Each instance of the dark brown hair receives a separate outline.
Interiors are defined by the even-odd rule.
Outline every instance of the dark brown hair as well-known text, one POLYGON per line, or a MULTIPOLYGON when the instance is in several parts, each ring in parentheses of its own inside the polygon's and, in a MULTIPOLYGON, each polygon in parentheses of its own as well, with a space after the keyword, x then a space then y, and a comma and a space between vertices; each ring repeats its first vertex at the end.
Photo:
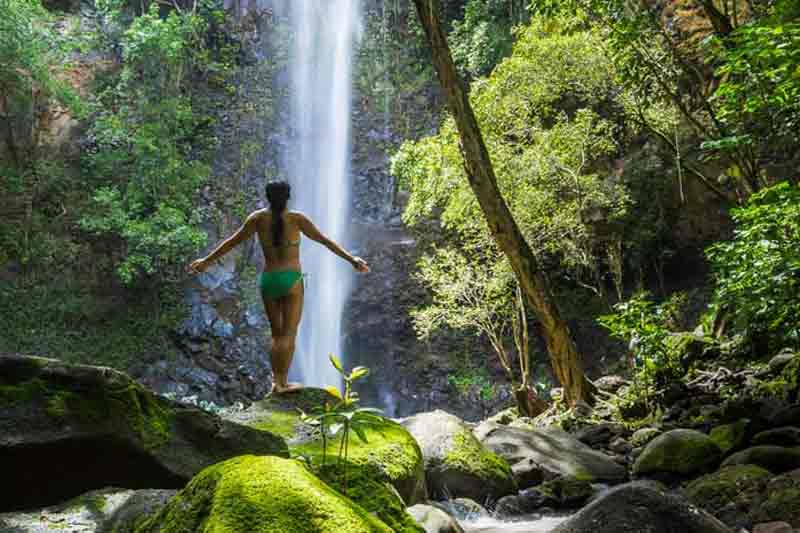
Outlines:
POLYGON ((291 187, 287 181, 274 181, 267 184, 265 188, 266 196, 273 214, 272 221, 272 229, 273 245, 277 247, 281 244, 283 237, 284 224, 282 216, 287 207, 288 200, 290 197, 291 187))

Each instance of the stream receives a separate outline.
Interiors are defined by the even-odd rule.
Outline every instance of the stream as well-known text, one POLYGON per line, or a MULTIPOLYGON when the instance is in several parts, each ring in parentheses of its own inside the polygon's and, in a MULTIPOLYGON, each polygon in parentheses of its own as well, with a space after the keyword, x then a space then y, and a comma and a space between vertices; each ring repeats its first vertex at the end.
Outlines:
POLYGON ((521 520, 512 522, 508 521, 503 521, 487 516, 482 516, 473 520, 467 520, 460 522, 466 533, 547 533, 569 517, 569 515, 555 516, 548 516, 534 515, 527 517, 521 517, 521 520))

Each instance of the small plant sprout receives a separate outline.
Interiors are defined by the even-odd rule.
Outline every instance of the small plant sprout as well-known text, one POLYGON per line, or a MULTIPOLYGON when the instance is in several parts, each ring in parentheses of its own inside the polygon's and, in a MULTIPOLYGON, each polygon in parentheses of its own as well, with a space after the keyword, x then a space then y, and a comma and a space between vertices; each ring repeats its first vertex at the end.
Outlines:
POLYGON ((347 495, 347 463, 350 437, 352 432, 364 443, 368 442, 366 429, 370 427, 377 427, 384 423, 385 419, 382 415, 380 410, 375 408, 359 407, 359 398, 357 393, 351 389, 354 382, 369 376, 369 368, 362 366, 357 366, 348 373, 344 370, 342 362, 332 353, 329 357, 331 363, 342 376, 344 385, 343 390, 331 385, 324 387, 327 392, 337 400, 333 403, 327 402, 322 406, 317 408, 310 414, 302 413, 301 421, 314 427, 319 431, 323 446, 322 467, 326 466, 328 440, 341 435, 339 444, 337 465, 343 473, 342 492, 347 495))

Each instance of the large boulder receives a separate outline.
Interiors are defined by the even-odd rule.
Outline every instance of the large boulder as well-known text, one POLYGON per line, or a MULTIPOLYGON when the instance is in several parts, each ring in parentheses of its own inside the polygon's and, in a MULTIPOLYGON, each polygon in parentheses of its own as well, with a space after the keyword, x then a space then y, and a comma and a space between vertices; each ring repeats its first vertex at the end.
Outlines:
POLYGON ((457 417, 440 410, 423 413, 404 419, 402 423, 420 444, 424 458, 427 483, 433 497, 466 497, 479 501, 494 500, 516 491, 516 487, 510 466, 505 460, 484 447, 465 424, 457 417))
POLYGON ((153 489, 130 490, 126 489, 107 488, 89 492, 59 505, 34 510, 0 514, 0 532, 16 532, 59 533, 67 531, 71 533, 108 532, 127 532, 135 530, 136 525, 162 508, 176 492, 175 490, 153 489))
POLYGON ((644 531, 651 533, 732 533, 732 530, 709 514, 697 508, 681 497, 668 493, 663 486, 652 482, 638 481, 616 487, 600 496, 573 516, 556 527, 551 533, 640 533, 644 531))
POLYGON ((196 531, 220 531, 262 533, 392 533, 392 529, 362 507, 342 495, 311 473, 307 467, 299 461, 270 456, 245 455, 228 460, 204 469, 156 515, 148 519, 137 529, 137 533, 180 533, 196 531))
POLYGON ((783 427, 781 428, 775 428, 763 431, 755 435, 752 440, 753 446, 762 445, 793 446, 800 446, 800 428, 794 427, 783 427))
POLYGON ((132 488, 178 488, 206 466, 245 453, 288 456, 288 446, 279 436, 223 420, 215 415, 153 395, 123 373, 108 368, 73 365, 50 359, 12 355, 0 356, 0 470, 7 485, 15 487, 0 502, 0 510, 35 508, 57 503, 91 490, 109 486, 132 488))
POLYGON ((685 489, 685 494, 691 502, 704 509, 731 527, 737 530, 741 528, 750 529, 753 525, 750 515, 751 510, 755 507, 772 475, 769 471, 754 465, 736 465, 726 467, 691 482, 685 489))
POLYGON ((534 463, 555 475, 568 476, 584 480, 616 483, 627 479, 626 469, 601 452, 597 452, 562 430, 554 429, 530 429, 509 427, 485 422, 479 425, 474 431, 475 436, 490 450, 502 457, 510 464, 515 465, 519 463, 534 463))
POLYGON ((292 457, 305 459, 313 472, 335 489, 339 490, 368 511, 375 514, 385 523, 397 532, 420 532, 419 526, 406 511, 406 507, 425 501, 427 497, 423 457, 419 446, 410 433, 400 425, 388 419, 364 432, 366 443, 351 432, 345 469, 339 467, 338 454, 341 434, 325 443, 313 429, 301 421, 301 412, 312 413, 326 403, 333 403, 337 400, 323 389, 307 388, 296 392, 271 396, 254 404, 244 411, 230 411, 222 416, 257 429, 277 433, 287 439, 292 457))
POLYGON ((420 504, 416 504, 408 509, 409 514, 423 527, 426 533, 464 533, 463 529, 455 518, 441 508, 432 505, 420 504))
POLYGON ((734 454, 729 457, 723 462, 723 466, 737 465, 742 464, 751 464, 760 466, 770 471, 775 474, 778 474, 800 468, 800 447, 789 448, 785 447, 768 445, 755 446, 734 454))
POLYGON ((703 433, 694 430, 682 429, 675 429, 658 436, 647 445, 634 464, 633 472, 638 475, 672 474, 682 476, 688 476, 705 473, 714 469, 719 463, 722 457, 722 452, 718 445, 709 437, 703 433))
POLYGON ((800 468, 779 476, 769 481, 758 504, 751 512, 751 517, 754 523, 777 521, 783 521, 789 523, 795 528, 800 528, 800 468))

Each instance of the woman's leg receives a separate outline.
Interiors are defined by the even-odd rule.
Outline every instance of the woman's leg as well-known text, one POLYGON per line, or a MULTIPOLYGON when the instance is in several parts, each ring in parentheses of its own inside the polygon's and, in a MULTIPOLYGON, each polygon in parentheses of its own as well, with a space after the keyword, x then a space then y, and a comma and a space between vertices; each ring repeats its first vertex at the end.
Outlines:
MULTIPOLYGON (((286 296, 280 299, 282 315, 282 329, 281 344, 285 354, 286 370, 287 375, 294 355, 297 332, 302 315, 304 300, 304 288, 302 280, 298 280, 286 296)), ((287 384, 287 390, 292 390, 302 387, 298 384, 287 384)))
POLYGON ((272 390, 274 391, 279 388, 285 387, 288 377, 282 370, 285 365, 288 374, 288 364, 284 363, 285 357, 282 344, 283 334, 283 313, 281 303, 277 300, 267 298, 262 295, 263 301, 266 313, 270 323, 271 336, 270 349, 270 360, 273 376, 273 381, 272 390))

